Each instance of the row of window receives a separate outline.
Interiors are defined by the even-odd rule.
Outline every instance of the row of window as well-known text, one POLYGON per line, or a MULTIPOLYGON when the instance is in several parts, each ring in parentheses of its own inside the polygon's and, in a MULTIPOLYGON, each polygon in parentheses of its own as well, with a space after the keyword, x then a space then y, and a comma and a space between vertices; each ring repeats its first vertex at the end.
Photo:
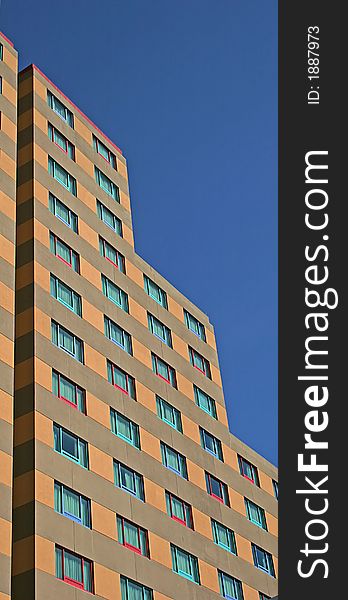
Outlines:
MULTIPOLYGON (((93 562, 88 559, 57 545, 55 545, 55 569, 57 578, 79 589, 94 593, 93 562)), ((199 561, 194 555, 171 543, 172 570, 177 574, 199 585, 200 583, 199 561)), ((121 600, 153 600, 153 591, 147 587, 121 575, 121 600)), ((218 577, 221 596, 228 600, 243 600, 243 590, 241 581, 222 571, 218 570, 218 577)), ((146 539, 142 536, 141 531, 134 529, 121 518, 118 518, 118 529, 120 538, 129 540, 129 544, 123 544, 128 547, 139 548, 139 553, 142 553, 141 547, 146 551, 146 539)), ((266 600, 267 596, 260 593, 260 600, 266 600)))
MULTIPOLYGON (((47 101, 50 108, 68 125, 74 130, 74 117, 72 112, 55 96, 49 91, 47 93, 47 101)), ((93 146, 96 152, 117 171, 117 163, 115 154, 110 151, 105 144, 98 139, 94 134, 93 137, 93 146)), ((62 134, 58 132, 58 136, 66 140, 65 144, 58 144, 65 152, 67 143, 71 144, 62 134)), ((49 124, 49 129, 53 126, 49 124)), ((69 157, 74 159, 74 155, 69 157)), ((49 135, 50 137, 50 130, 49 135)))
MULTIPOLYGON (((53 424, 54 436, 54 450, 85 468, 89 469, 88 448, 88 443, 59 425, 53 424)), ((118 461, 114 461, 114 473, 116 486, 130 493, 139 499, 145 502, 143 476, 118 461)), ((116 410, 110 408, 111 422, 111 429, 113 433, 140 450, 140 439, 139 426, 116 410)), ((162 463, 165 467, 187 480, 188 476, 186 458, 181 454, 165 443, 160 443, 162 463)), ((227 485, 206 471, 206 489, 210 495, 230 507, 228 489, 227 485)), ((266 518, 264 509, 245 497, 246 514, 249 520, 256 525, 267 530, 266 518)), ((181 521, 192 529, 192 517, 188 520, 181 516, 189 514, 182 504, 180 511, 181 521)), ((62 388, 62 380, 54 371, 54 387, 58 390, 62 388)), ((177 497, 174 503, 176 507, 183 502, 177 497)), ((65 394, 69 395, 70 391, 63 388, 65 394)), ((74 403, 69 398, 68 403, 74 403)), ((81 398, 79 403, 84 404, 81 398)))

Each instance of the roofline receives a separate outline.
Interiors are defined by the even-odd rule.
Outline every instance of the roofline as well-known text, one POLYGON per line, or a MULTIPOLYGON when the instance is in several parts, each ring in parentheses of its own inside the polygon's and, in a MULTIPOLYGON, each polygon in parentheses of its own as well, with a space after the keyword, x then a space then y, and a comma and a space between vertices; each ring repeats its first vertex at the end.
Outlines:
POLYGON ((75 103, 70 100, 48 77, 34 64, 30 64, 25 68, 20 71, 20 75, 24 73, 30 69, 38 73, 66 100, 71 104, 74 108, 91 126, 103 136, 108 143, 112 145, 112 147, 116 149, 118 153, 123 154, 121 149, 95 124, 83 111, 79 109, 75 103))
POLYGON ((0 30, 0 34, 3 38, 5 40, 10 44, 10 46, 14 48, 14 43, 1 31, 0 30))

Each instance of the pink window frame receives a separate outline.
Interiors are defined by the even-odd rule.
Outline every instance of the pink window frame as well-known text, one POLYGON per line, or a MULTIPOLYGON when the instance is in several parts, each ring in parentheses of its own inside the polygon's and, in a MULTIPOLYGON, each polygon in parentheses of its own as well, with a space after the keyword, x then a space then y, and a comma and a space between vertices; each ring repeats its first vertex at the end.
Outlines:
POLYGON ((212 491, 211 479, 211 475, 209 474, 208 473, 209 487, 209 495, 216 499, 220 502, 224 504, 225 504, 223 492, 223 486, 222 482, 215 478, 218 482, 220 487, 221 493, 221 497, 216 495, 212 491))
POLYGON ((54 238, 54 242, 55 256, 65 264, 72 268, 72 254, 73 250, 59 238, 54 234, 53 233, 54 238), (58 256, 57 249, 57 240, 64 244, 69 248, 70 256, 70 260, 71 262, 69 263, 59 255, 58 256))
POLYGON ((103 238, 101 238, 103 250, 103 254, 104 258, 110 262, 112 264, 118 269, 120 270, 120 268, 118 262, 116 263, 106 256, 106 254, 105 250, 106 244, 112 248, 115 251, 116 255, 116 259, 117 261, 122 260, 121 256, 118 250, 112 246, 103 238))
POLYGON ((129 396, 130 396, 129 383, 130 377, 126 372, 121 369, 119 369, 126 377, 127 390, 121 387, 115 383, 114 370, 117 367, 113 364, 111 364, 112 368, 112 382, 113 386, 121 391, 125 394, 129 396))
POLYGON ((77 387, 74 383, 67 379, 68 381, 74 385, 75 390, 76 404, 75 404, 60 394, 60 384, 61 374, 59 373, 57 373, 58 377, 58 398, 62 400, 71 406, 78 410, 77 393, 77 387))
POLYGON ((245 474, 244 469, 244 463, 247 463, 250 467, 251 472, 253 473, 253 465, 248 461, 247 461, 241 457, 242 472, 242 476, 249 481, 254 484, 256 484, 256 482, 254 478, 250 478, 249 476, 245 474))
MULTIPOLYGON (((169 493, 170 506, 171 510, 171 518, 177 522, 178 522, 186 527, 190 528, 188 524, 183 520, 173 515, 173 509, 172 502, 173 494, 169 493)), ((188 506, 185 502, 176 496, 174 497, 181 502, 183 506, 185 516, 186 518, 186 506, 188 506)), ((192 520, 192 514, 189 514, 191 518, 191 522, 192 520)), ((189 506, 190 513, 191 513, 191 510, 189 506)))
MULTIPOLYGON (((140 555, 142 555, 141 546, 140 532, 141 528, 137 525, 128 520, 121 517, 122 526, 123 542, 123 546, 140 555), (126 522, 137 528, 137 534, 138 538, 139 548, 127 543, 125 540, 125 532, 124 523, 126 522)), ((146 556, 148 556, 148 546, 147 535, 146 538, 146 556)))
POLYGON ((103 145, 106 149, 108 153, 109 160, 106 159, 99 151, 99 144, 102 144, 96 136, 95 135, 96 145, 96 150, 99 156, 100 156, 113 168, 117 171, 116 164, 117 166, 116 157, 103 143, 103 145), (111 160, 111 156, 115 157, 114 158, 115 166, 113 165, 111 160))
MULTIPOLYGON (((88 591, 84 589, 84 564, 87 560, 81 556, 74 552, 68 551, 71 555, 75 556, 81 560, 82 583, 76 581, 66 576, 65 577, 64 560, 64 555, 66 551, 63 547, 59 547, 62 552, 62 580, 72 586, 78 589, 82 589, 84 591, 88 591)), ((88 593, 94 593, 93 588, 93 583, 92 562, 88 561, 89 565, 92 585, 92 592, 88 593)))
POLYGON ((207 376, 206 361, 206 359, 199 353, 194 350, 195 349, 190 348, 191 355, 192 359, 192 364, 194 368, 206 376, 207 376), (195 355, 199 356, 203 363, 204 367, 204 369, 203 370, 198 367, 195 363, 195 355))
POLYGON ((68 151, 69 145, 70 144, 73 150, 72 155, 72 156, 75 161, 75 148, 73 144, 62 134, 60 133, 58 129, 51 124, 48 124, 51 126, 52 130, 52 139, 51 141, 62 151, 67 155, 68 155, 68 151), (62 147, 62 146, 55 141, 55 132, 57 132, 64 138, 65 142, 65 151, 62 147))

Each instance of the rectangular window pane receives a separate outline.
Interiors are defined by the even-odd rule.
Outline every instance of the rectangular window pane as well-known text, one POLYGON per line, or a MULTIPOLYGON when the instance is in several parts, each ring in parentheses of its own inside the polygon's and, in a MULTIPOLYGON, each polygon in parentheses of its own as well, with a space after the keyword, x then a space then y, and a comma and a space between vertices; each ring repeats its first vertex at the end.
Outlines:
POLYGON ((167 309, 167 295, 165 291, 149 278, 144 274, 144 284, 145 290, 149 296, 155 300, 160 305, 167 309))
POLYGON ((52 213, 66 225, 70 228, 76 233, 78 232, 78 218, 76 214, 72 211, 62 202, 50 193, 49 196, 49 208, 52 213))
POLYGON ((113 302, 119 307, 126 312, 129 312, 128 301, 128 295, 122 290, 113 282, 107 278, 102 274, 102 289, 105 296, 113 302))

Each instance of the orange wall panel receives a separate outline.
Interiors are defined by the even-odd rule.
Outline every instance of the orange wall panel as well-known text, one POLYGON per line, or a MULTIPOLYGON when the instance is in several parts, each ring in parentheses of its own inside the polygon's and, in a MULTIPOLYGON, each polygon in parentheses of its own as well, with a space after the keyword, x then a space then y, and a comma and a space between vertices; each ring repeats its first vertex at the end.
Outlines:
POLYGON ((92 501, 91 511, 92 513, 92 517, 93 529, 106 536, 116 539, 116 516, 114 512, 97 503, 92 501))
POLYGON ((201 581, 201 585, 217 593, 220 591, 217 570, 212 566, 201 560, 199 562, 200 575, 201 581))
POLYGON ((238 534, 236 533, 235 535, 236 539, 236 543, 238 555, 241 558, 245 560, 251 564, 254 564, 253 559, 251 545, 250 541, 247 540, 238 534))
POLYGON ((146 478, 144 479, 145 495, 145 501, 158 509, 166 514, 166 506, 164 490, 163 488, 152 481, 146 478))
POLYGON ((87 415, 110 430, 110 409, 108 405, 104 402, 99 399, 89 392, 88 391, 86 396, 87 411, 87 415))
POLYGON ((89 445, 89 458, 90 470, 111 482, 114 483, 113 460, 111 456, 109 456, 97 448, 90 444, 89 445))
POLYGON ((170 569, 172 568, 171 554, 170 549, 170 545, 169 541, 163 539, 158 536, 152 532, 147 533, 149 534, 150 557, 153 560, 160 563, 166 567, 170 569))
POLYGON ((93 348, 87 344, 84 345, 85 355, 85 365, 89 367, 96 373, 100 375, 105 378, 107 377, 107 373, 105 357, 103 356, 97 351, 93 348))
POLYGON ((141 428, 141 434, 140 432, 141 442, 141 450, 154 458, 161 463, 161 458, 160 443, 159 439, 154 436, 144 429, 141 428))
POLYGON ((107 600, 121 600, 120 583, 120 575, 117 573, 97 563, 94 563, 95 594, 107 600))
POLYGON ((204 470, 191 461, 192 460, 187 459, 187 461, 188 477, 190 482, 196 485, 202 489, 206 491, 206 487, 205 476, 204 470))

